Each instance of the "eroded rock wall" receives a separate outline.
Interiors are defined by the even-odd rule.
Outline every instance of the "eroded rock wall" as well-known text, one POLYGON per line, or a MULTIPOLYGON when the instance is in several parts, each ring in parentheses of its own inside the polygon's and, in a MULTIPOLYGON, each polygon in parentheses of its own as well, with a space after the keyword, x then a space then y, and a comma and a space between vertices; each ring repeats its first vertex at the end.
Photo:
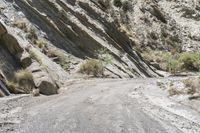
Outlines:
POLYGON ((124 12, 122 8, 118 8, 111 6, 108 12, 111 12, 112 16, 120 23, 121 29, 127 33, 132 39, 135 43, 134 47, 140 50, 152 49, 153 50, 167 50, 169 51, 174 49, 178 51, 178 52, 183 51, 200 51, 200 39, 199 41, 200 35, 200 25, 199 27, 200 19, 200 12, 199 8, 200 2, 199 0, 129 0, 129 11, 124 12))
POLYGON ((158 76, 142 59, 138 54, 132 47, 134 42, 130 40, 126 34, 119 31, 118 27, 115 23, 111 16, 99 8, 95 3, 88 0, 69 1, 59 0, 55 0, 53 1, 49 0, 45 1, 41 0, 34 1, 24 0, 17 0, 11 5, 15 6, 15 10, 17 9, 18 13, 14 13, 16 14, 15 21, 17 21, 19 14, 23 13, 25 18, 27 18, 28 21, 37 26, 37 29, 45 33, 44 37, 52 43, 53 47, 58 48, 75 57, 80 59, 93 58, 97 58, 97 51, 100 49, 105 49, 114 57, 113 64, 107 67, 107 70, 114 75, 118 77, 147 77, 158 76))
MULTIPOLYGON (((10 94, 8 88, 10 87, 5 83, 10 82, 16 80, 15 77, 15 73, 19 70, 25 69, 32 73, 33 77, 34 86, 35 88, 40 90, 40 93, 47 95, 56 94, 58 93, 58 89, 63 85, 67 78, 67 75, 64 75, 65 71, 58 65, 49 59, 46 59, 45 58, 45 55, 34 49, 26 40, 20 39, 19 35, 15 34, 15 32, 12 32, 12 28, 7 26, 8 30, 0 21, 0 66, 1 64, 0 71, 0 90, 1 96, 8 95, 10 94), (41 64, 37 63, 39 62, 35 63, 34 59, 31 58, 30 51, 34 51, 34 54, 40 58, 43 58, 46 60, 41 60, 41 64), (48 65, 44 69, 43 65, 48 65)), ((19 88, 14 88, 17 89, 19 88)))

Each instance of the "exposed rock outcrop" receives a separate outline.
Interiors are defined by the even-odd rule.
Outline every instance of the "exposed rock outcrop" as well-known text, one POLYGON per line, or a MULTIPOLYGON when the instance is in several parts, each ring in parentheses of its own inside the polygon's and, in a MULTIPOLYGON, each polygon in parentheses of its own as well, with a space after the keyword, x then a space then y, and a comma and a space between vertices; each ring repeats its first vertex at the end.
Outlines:
MULTIPOLYGON (((132 47, 133 43, 128 37, 125 33, 120 32, 117 26, 114 22, 110 15, 99 9, 99 7, 92 2, 88 0, 84 1, 82 0, 70 2, 61 0, 52 1, 48 0, 46 1, 38 0, 40 1, 19 0, 21 1, 16 0, 14 5, 19 8, 18 13, 12 14, 13 16, 18 16, 21 20, 19 13, 23 12, 27 18, 27 23, 32 22, 30 23, 36 24, 38 29, 46 33, 45 38, 52 42, 53 46, 57 48, 62 49, 67 53, 80 59, 91 58, 97 58, 98 53, 97 51, 101 49, 105 49, 114 57, 112 65, 106 68, 113 74, 116 75, 117 72, 119 77, 147 77, 158 76, 141 58, 138 54, 132 47)), ((38 31, 38 34, 42 33, 38 31)), ((17 17, 15 19, 17 22, 17 17)))
POLYGON ((77 0, 25 0, 4 0, 0 2, 1 7, 0 21, 5 22, 6 28, 0 24, 0 41, 2 45, 0 45, 0 61, 6 63, 1 71, 5 74, 6 80, 12 79, 16 71, 22 68, 27 69, 33 73, 35 83, 42 93, 47 94, 57 93, 57 89, 63 86, 70 77, 77 72, 79 66, 86 59, 94 58, 96 59, 105 54, 113 57, 109 64, 105 65, 106 74, 110 77, 128 78, 143 77, 155 77, 159 75, 152 66, 149 66, 142 58, 138 52, 148 49, 164 50, 169 51, 175 49, 176 51, 199 50, 199 27, 198 23, 199 9, 199 1, 193 1, 189 2, 185 0, 181 1, 175 1, 133 0, 129 1, 123 0, 122 8, 113 6, 113 1, 77 0), (43 87, 47 85, 52 89, 47 90, 43 87), (48 54, 51 49, 55 50, 54 53, 48 54), (37 61, 37 70, 34 68, 37 61), (40 81, 41 78, 44 82, 40 81))
POLYGON ((41 94, 50 95, 59 93, 58 92, 58 88, 52 79, 49 75, 45 70, 41 68, 38 62, 34 62, 28 67, 28 71, 29 69, 32 73, 33 74, 33 78, 36 88, 38 88, 41 94))
MULTIPOLYGON (((30 52, 25 50, 26 45, 23 45, 23 42, 19 43, 18 42, 17 38, 16 38, 10 34, 2 23, 0 23, 0 34, 1 32, 0 45, 0 60, 1 64, 0 71, 4 76, 0 81, 0 90, 1 96, 9 95, 10 93, 8 87, 7 89, 5 83, 12 80, 15 80, 15 72, 18 70, 22 69, 26 69, 32 72, 33 78, 35 84, 34 86, 39 89, 41 93, 46 95, 57 94, 57 91, 59 87, 56 85, 63 85, 61 84, 62 80, 58 83, 53 81, 58 79, 55 74, 54 77, 50 75, 54 73, 58 73, 60 72, 56 72, 47 73, 45 69, 44 68, 43 70, 41 65, 37 63, 37 67, 34 66, 35 62, 31 58, 29 53, 30 52), (3 80, 6 82, 2 82, 1 80, 3 80)), ((45 60, 45 61, 49 66, 53 66, 51 60, 45 60)), ((25 41, 24 41, 24 43, 29 43, 25 41)), ((37 54, 36 50, 34 54, 37 54)), ((58 68, 55 68, 55 72, 57 69, 58 68)))
POLYGON ((175 49, 178 51, 200 51, 200 44, 199 46, 200 41, 198 40, 200 31, 199 22, 199 13, 200 15, 199 4, 200 4, 198 0, 194 0, 190 1, 186 0, 178 0, 174 1, 168 0, 132 0, 128 2, 131 6, 131 10, 125 12, 118 8, 111 6, 109 12, 112 12, 112 16, 114 17, 117 22, 119 22, 122 30, 128 33, 133 41, 137 42, 135 46, 141 51, 146 49, 159 50, 169 50, 175 49))

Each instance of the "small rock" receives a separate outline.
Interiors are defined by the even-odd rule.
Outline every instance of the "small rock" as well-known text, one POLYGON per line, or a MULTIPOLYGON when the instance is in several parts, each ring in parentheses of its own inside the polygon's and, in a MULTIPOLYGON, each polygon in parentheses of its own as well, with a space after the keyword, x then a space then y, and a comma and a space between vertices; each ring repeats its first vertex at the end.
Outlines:
POLYGON ((23 52, 20 56, 19 58, 20 58, 21 63, 23 66, 23 67, 27 68, 26 67, 30 66, 32 62, 30 56, 27 52, 23 52))
POLYGON ((33 89, 32 94, 35 98, 36 97, 40 95, 39 89, 33 89))

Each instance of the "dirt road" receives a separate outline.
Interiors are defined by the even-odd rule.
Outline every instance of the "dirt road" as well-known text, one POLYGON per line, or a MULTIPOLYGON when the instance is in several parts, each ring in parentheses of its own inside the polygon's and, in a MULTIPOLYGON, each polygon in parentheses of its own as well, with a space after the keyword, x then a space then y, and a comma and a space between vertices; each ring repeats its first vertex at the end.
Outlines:
POLYGON ((32 97, 27 95, 4 98, 0 100, 0 127, 1 125, 0 132, 29 133, 183 133, 200 133, 200 115, 198 111, 171 98, 169 98, 167 91, 159 88, 156 84, 157 79, 135 79, 127 80, 95 79, 93 80, 77 81, 72 84, 66 89, 62 89, 62 92, 58 95, 48 97, 44 96, 36 97, 32 97))

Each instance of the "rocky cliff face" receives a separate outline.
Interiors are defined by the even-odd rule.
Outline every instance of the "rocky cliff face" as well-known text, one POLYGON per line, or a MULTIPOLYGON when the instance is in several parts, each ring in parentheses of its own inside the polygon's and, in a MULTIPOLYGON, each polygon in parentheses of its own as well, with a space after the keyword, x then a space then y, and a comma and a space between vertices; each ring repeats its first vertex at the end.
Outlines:
POLYGON ((114 64, 111 68, 107 68, 112 73, 116 73, 121 72, 117 76, 124 77, 129 77, 142 76, 142 77, 155 75, 149 67, 142 60, 132 48, 131 46, 133 42, 123 33, 120 32, 114 22, 110 15, 98 8, 96 4, 90 1, 36 1, 26 1, 20 0, 13 3, 4 2, 6 5, 10 4, 11 6, 6 8, 3 13, 9 24, 10 23, 20 21, 23 19, 26 23, 31 23, 37 27, 36 31, 38 35, 48 40, 51 46, 63 50, 67 53, 77 58, 84 59, 87 57, 95 58, 99 54, 95 52, 101 49, 106 49, 114 58, 114 64), (9 19, 13 15, 13 20, 9 19))
POLYGON ((129 11, 124 12, 122 8, 111 8, 112 14, 115 18, 120 24, 122 30, 127 32, 130 37, 136 42, 135 47, 137 47, 144 50, 149 48, 155 50, 167 50, 176 49, 179 51, 199 51, 200 45, 199 46, 200 30, 199 24, 200 18, 200 13, 199 6, 200 4, 198 0, 194 0, 190 1, 186 0, 175 0, 177 1, 169 0, 133 0, 129 2, 129 11))
POLYGON ((0 50, 1 74, 4 80, 12 80, 16 71, 22 69, 26 69, 32 73, 34 82, 36 88, 40 88, 41 92, 45 94, 57 93, 57 89, 63 86, 68 79, 74 77, 81 63, 86 59, 93 58, 98 59, 104 55, 112 57, 110 63, 106 64, 105 69, 105 75, 109 77, 127 78, 140 77, 154 77, 159 75, 152 67, 145 63, 141 56, 135 49, 142 51, 148 48, 153 49, 168 50, 175 49, 179 51, 186 50, 199 50, 199 16, 200 12, 199 7, 199 2, 195 1, 168 1, 170 0, 160 1, 143 0, 121 1, 127 3, 121 7, 117 7, 113 5, 113 1, 108 1, 100 0, 96 1, 92 0, 7 0, 0 0, 0 50), (50 91, 46 90, 44 86, 49 86, 50 91), (60 55, 65 62, 59 60, 60 55), (54 50, 54 56, 49 53, 54 50), (57 54, 55 55, 55 50, 57 54))

